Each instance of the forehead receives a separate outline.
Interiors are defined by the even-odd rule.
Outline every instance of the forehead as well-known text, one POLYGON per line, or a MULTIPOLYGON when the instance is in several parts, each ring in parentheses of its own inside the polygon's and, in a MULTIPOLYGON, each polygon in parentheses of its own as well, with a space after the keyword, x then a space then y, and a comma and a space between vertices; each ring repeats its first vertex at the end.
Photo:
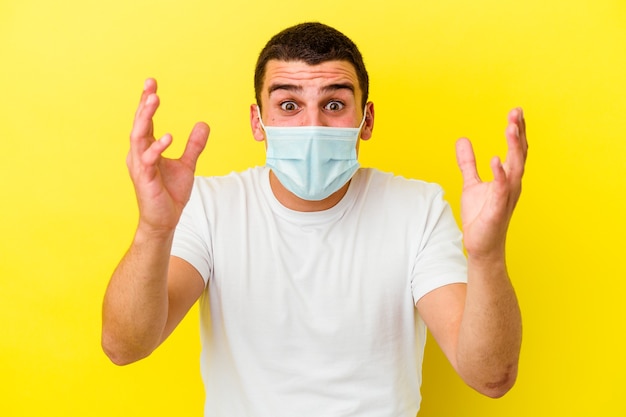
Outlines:
POLYGON ((264 95, 269 93, 271 86, 276 85, 295 85, 303 88, 310 87, 321 87, 333 84, 353 84, 355 93, 360 95, 358 79, 354 66, 349 61, 328 61, 313 65, 309 65, 302 61, 293 61, 269 60, 266 66, 265 76, 262 90, 264 95))

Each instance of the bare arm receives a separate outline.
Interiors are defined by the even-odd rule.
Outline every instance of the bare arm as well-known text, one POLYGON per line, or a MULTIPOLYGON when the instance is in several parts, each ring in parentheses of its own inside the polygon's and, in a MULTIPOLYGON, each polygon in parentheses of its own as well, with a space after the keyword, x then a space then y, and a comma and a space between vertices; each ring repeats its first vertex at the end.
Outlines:
POLYGON ((200 295, 204 287, 203 280, 194 268, 183 260, 169 256, 175 228, 191 192, 196 162, 207 141, 209 129, 205 123, 198 123, 190 135, 185 151, 180 159, 167 159, 160 155, 171 144, 172 138, 168 134, 158 140, 154 139, 152 119, 159 104, 155 81, 150 79, 146 82, 136 114, 131 136, 127 165, 135 188, 139 209, 139 222, 132 244, 114 272, 106 291, 103 304, 102 343, 104 351, 115 364, 127 364, 149 355, 173 330, 200 295))
POLYGON ((455 369, 468 385, 488 396, 499 397, 505 394, 515 383, 521 345, 522 328, 520 311, 515 293, 507 272, 505 257, 505 242, 509 223, 521 192, 521 183, 528 147, 526 139, 525 124, 521 109, 515 109, 509 113, 506 133, 508 149, 506 162, 502 165, 497 157, 490 161, 495 180, 483 183, 478 176, 473 151, 468 139, 461 139, 457 144, 457 157, 464 181, 461 213, 464 235, 464 242, 468 255, 468 283, 449 285, 438 289, 426 295, 419 301, 417 306, 428 327, 455 369))

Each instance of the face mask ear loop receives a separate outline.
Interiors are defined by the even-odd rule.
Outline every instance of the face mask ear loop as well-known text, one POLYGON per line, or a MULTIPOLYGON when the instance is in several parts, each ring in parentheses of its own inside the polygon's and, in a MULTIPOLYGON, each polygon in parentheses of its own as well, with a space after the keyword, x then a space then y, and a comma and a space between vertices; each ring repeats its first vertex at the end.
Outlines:
POLYGON ((262 120, 262 119, 260 111, 260 107, 258 104, 257 107, 256 107, 259 119, 260 124, 263 129, 265 132, 267 131, 265 126, 262 120))
POLYGON ((359 130, 358 129, 359 135, 359 139, 360 137, 361 131, 365 123, 367 116, 367 104, 364 108, 364 114, 361 122, 358 128, 359 130))

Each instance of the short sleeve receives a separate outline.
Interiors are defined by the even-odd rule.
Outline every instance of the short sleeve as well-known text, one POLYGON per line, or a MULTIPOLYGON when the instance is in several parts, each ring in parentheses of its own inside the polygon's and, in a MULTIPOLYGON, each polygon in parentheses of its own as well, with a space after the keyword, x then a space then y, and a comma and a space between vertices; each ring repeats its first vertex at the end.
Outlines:
POLYGON ((439 192, 433 196, 427 215, 424 231, 414 263, 412 272, 411 285, 414 302, 416 304, 422 296, 433 290, 442 286, 454 283, 467 283, 467 262, 463 251, 462 234, 456 222, 449 204, 443 199, 443 192, 439 187, 439 192))
POLYGON ((205 203, 205 199, 209 190, 202 188, 198 178, 195 180, 190 199, 184 209, 176 229, 172 246, 171 255, 181 258, 190 263, 201 275, 206 285, 212 272, 212 245, 210 232, 208 207, 205 203))

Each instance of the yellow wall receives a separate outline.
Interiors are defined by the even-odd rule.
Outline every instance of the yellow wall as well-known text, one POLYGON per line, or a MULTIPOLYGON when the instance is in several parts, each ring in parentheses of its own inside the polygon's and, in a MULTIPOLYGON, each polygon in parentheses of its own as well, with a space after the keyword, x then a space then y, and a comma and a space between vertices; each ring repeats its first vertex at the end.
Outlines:
POLYGON ((195 311, 155 355, 130 367, 118 368, 109 363, 99 348, 101 298, 111 272, 130 241, 138 212, 124 163, 131 120, 145 76, 158 78, 163 104, 156 121, 159 133, 172 132, 177 143, 170 155, 177 155, 193 122, 204 119, 212 125, 211 141, 199 165, 198 175, 220 174, 263 163, 263 145, 253 141, 248 126, 248 105, 253 101, 252 74, 255 57, 267 39, 281 28, 305 20, 318 20, 334 25, 358 42, 369 68, 377 118, 374 138, 361 147, 362 162, 408 176, 440 182, 457 211, 461 182, 454 158, 454 140, 465 134, 474 140, 484 177, 489 178, 488 157, 505 149, 503 134, 506 112, 515 105, 525 106, 531 144, 523 195, 509 234, 509 265, 523 310, 525 333, 518 384, 505 398, 494 401, 479 396, 461 383, 432 342, 427 348, 422 416, 625 416, 623 396, 626 363, 621 337, 624 332, 626 173, 626 5, 622 0, 545 1, 459 0, 420 1, 322 0, 307 3, 248 1, 3 0, 0 4, 0 266, 0 416, 201 416, 203 394, 198 371, 197 317, 195 311))

